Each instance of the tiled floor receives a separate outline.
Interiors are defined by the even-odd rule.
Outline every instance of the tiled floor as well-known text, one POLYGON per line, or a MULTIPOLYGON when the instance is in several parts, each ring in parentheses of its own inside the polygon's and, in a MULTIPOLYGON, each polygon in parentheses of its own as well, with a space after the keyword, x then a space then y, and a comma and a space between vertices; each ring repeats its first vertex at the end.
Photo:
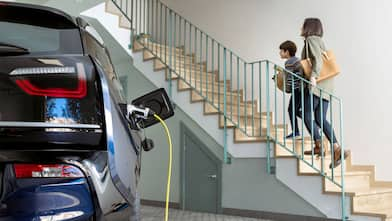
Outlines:
MULTIPOLYGON (((169 220, 172 221, 273 221, 271 220, 266 220, 250 218, 246 218, 233 216, 229 216, 213 214, 193 212, 173 209, 170 209, 169 214, 169 220)), ((164 208, 146 206, 142 206, 141 211, 142 217, 142 221, 160 221, 164 220, 164 208)))

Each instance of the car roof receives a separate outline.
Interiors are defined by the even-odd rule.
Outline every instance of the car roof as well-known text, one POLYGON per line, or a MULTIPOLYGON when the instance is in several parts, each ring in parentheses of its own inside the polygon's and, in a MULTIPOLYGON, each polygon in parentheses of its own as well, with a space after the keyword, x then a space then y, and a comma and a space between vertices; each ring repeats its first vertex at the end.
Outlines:
MULTIPOLYGON (((8 12, 12 10, 27 11, 28 11, 32 10, 40 15, 44 15, 54 17, 57 19, 62 19, 62 25, 66 24, 68 28, 74 27, 75 28, 79 27, 78 26, 78 25, 75 18, 68 14, 58 9, 45 6, 31 4, 23 3, 10 2, 0 1, 0 12, 4 9, 4 12, 8 12)), ((43 25, 49 26, 54 25, 56 25, 56 21, 45 21, 43 25)), ((2 16, 6 16, 5 13, 0 13, 0 20, 2 16)), ((13 16, 17 17, 16 15, 13 16)), ((23 15, 26 16, 26 14, 23 15)))

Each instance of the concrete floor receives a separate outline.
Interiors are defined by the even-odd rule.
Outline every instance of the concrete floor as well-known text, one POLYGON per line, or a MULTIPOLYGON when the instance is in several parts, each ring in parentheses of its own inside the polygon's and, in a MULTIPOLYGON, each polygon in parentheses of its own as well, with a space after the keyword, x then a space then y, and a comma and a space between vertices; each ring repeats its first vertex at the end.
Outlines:
MULTIPOLYGON (((169 209, 169 220, 172 221, 273 221, 271 220, 258 219, 250 218, 246 218, 234 216, 229 216, 213 214, 193 212, 174 209, 169 209)), ((160 221, 164 220, 164 208, 147 206, 142 206, 141 211, 142 221, 160 221)))

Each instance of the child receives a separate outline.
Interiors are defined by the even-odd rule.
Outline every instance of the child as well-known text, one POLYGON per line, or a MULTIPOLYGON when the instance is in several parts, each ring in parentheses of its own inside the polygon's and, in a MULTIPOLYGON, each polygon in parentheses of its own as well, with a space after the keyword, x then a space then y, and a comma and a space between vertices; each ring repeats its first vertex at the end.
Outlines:
MULTIPOLYGON (((297 117, 302 117, 301 110, 301 80, 297 77, 285 71, 286 88, 286 92, 290 93, 291 92, 292 94, 290 98, 288 109, 292 131, 293 132, 285 137, 287 138, 292 138, 297 139, 301 138, 299 129, 298 124, 297 117), (293 117, 293 111, 296 114, 293 117), (294 108, 293 105, 293 100, 294 102, 294 108), (291 90, 294 88, 294 91, 291 90)), ((291 41, 285 41, 279 46, 280 52, 280 57, 283 59, 287 59, 285 62, 285 69, 299 76, 302 76, 302 70, 299 58, 295 56, 297 49, 295 43, 291 41)))

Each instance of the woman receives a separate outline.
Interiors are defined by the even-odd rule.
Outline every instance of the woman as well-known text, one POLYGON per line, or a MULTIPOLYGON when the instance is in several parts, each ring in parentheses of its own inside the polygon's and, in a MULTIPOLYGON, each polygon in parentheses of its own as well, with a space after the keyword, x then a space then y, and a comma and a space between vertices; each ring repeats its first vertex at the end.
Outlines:
MULTIPOLYGON (((323 33, 322 22, 317 18, 307 18, 304 22, 301 33, 301 36, 305 38, 305 44, 302 53, 302 59, 310 58, 312 66, 310 81, 312 85, 309 90, 306 90, 305 97, 304 111, 305 125, 308 131, 311 131, 312 125, 313 123, 313 133, 311 133, 315 142, 315 146, 313 150, 313 153, 317 155, 322 155, 321 145, 322 143, 319 128, 322 128, 324 133, 329 141, 333 143, 334 157, 333 155, 334 164, 330 163, 330 168, 339 166, 341 162, 341 148, 337 140, 333 129, 327 119, 327 113, 329 102, 329 95, 326 93, 322 93, 319 89, 315 88, 318 77, 323 63, 322 56, 322 52, 326 51, 326 48, 322 39, 323 33), (315 121, 312 122, 312 114, 314 114, 315 121), (313 102, 313 111, 311 108, 313 102)), ((317 86, 327 92, 332 93, 334 88, 334 79, 332 78, 321 81, 317 86)), ((344 158, 348 158, 349 152, 345 150, 344 158)), ((304 151, 305 155, 311 155, 312 151, 304 151)))

